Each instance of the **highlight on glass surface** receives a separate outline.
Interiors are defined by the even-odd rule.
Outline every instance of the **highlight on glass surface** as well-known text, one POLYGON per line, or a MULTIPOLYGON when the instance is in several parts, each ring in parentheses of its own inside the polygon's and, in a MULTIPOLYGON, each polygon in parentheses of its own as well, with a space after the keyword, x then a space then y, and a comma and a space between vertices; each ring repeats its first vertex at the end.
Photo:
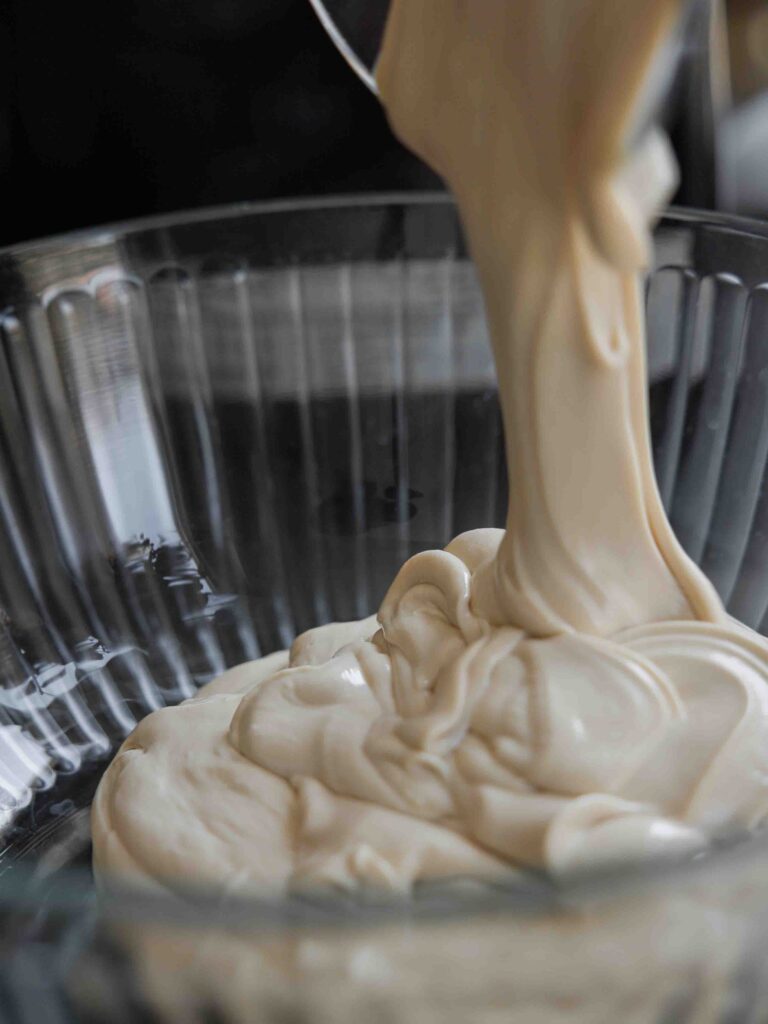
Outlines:
POLYGON ((376 94, 377 90, 374 74, 375 63, 381 47, 387 16, 390 6, 390 0, 369 0, 365 2, 358 0, 309 0, 324 27, 344 58, 364 83, 376 94))

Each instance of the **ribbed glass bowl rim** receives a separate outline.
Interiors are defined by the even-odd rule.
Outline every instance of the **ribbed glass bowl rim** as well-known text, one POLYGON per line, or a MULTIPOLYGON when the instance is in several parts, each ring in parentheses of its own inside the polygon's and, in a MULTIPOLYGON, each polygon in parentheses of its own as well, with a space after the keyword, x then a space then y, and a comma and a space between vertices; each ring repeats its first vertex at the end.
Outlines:
MULTIPOLYGON (((600 902, 680 882, 716 876, 730 879, 762 860, 768 865, 768 832, 708 852, 692 861, 643 862, 589 871, 558 884, 535 874, 507 882, 496 882, 455 892, 444 886, 428 886, 414 899, 380 896, 359 900, 318 893, 281 898, 240 896, 223 902, 221 895, 192 887, 167 896, 114 880, 99 889, 99 908, 104 916, 123 922, 176 924, 186 927, 211 927, 212 920, 234 931, 270 928, 365 925, 406 920, 464 919, 478 915, 523 915, 548 913, 595 900, 600 902)), ((0 247, 0 266, 15 259, 54 254, 59 250, 73 256, 78 250, 135 234, 276 214, 391 207, 456 206, 449 193, 388 192, 236 202, 109 223, 0 247)), ((93 902, 96 892, 89 872, 66 868, 52 875, 42 874, 37 866, 0 860, 0 911, 34 912, 42 908, 55 915, 78 913, 93 902)), ((662 224, 697 227, 713 227, 768 240, 768 221, 711 211, 672 206, 664 213, 662 224)))
MULTIPOLYGON (((245 219, 268 214, 322 211, 353 208, 439 206, 456 207, 450 193, 439 191, 424 192, 376 192, 233 202, 112 222, 0 246, 0 259, 54 252, 60 249, 72 254, 79 244, 85 247, 128 235, 218 221, 245 219)), ((700 227, 707 226, 729 229, 739 234, 768 238, 768 220, 694 208, 671 206, 664 213, 662 221, 700 227)))

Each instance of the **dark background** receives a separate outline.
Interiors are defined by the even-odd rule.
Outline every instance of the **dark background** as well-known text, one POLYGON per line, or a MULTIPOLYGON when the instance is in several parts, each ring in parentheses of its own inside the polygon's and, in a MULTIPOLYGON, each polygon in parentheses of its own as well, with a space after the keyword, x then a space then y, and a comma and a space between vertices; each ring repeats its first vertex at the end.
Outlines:
POLYGON ((340 57, 305 0, 78 0, 73 5, 62 1, 0 0, 0 228, 0 244, 144 214, 237 200, 378 189, 440 188, 439 181, 393 140, 377 102, 340 57))
MULTIPOLYGON (((377 102, 339 56, 305 0, 27 0, 0 0, 0 245, 70 229, 153 213, 239 200, 357 191, 440 188, 440 181, 399 146, 389 132, 377 102)), ((714 205, 699 168, 686 168, 689 126, 672 121, 673 137, 683 166, 686 189, 677 199, 695 205, 714 205)))

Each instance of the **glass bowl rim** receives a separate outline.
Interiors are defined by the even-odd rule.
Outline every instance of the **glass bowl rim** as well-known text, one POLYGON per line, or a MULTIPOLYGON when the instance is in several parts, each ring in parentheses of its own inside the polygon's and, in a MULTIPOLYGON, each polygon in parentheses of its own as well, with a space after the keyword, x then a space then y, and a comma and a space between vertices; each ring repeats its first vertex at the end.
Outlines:
MULTIPOLYGON (((118 238, 142 232, 161 231, 177 227, 272 214, 390 206, 395 207, 443 206, 454 208, 455 202, 450 193, 441 191, 383 192, 330 194, 325 196, 292 197, 262 200, 247 200, 155 214, 71 230, 0 246, 0 262, 9 258, 33 256, 61 249, 70 252, 79 245, 85 246, 106 244, 118 238)), ((768 220, 715 211, 671 205, 664 211, 659 223, 667 222, 728 229, 740 234, 768 238, 768 220)))

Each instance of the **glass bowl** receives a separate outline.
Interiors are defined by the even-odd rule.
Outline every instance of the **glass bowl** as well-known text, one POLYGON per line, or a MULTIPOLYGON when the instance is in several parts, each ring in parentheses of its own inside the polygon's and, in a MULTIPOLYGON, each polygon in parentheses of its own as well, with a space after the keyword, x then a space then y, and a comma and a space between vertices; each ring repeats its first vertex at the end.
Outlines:
MULTIPOLYGON (((195 893, 181 903, 111 888, 96 905, 89 874, 88 805, 110 754, 145 713, 185 698, 228 666, 276 650, 312 624, 369 615, 404 559, 472 527, 503 524, 507 486, 495 378, 477 284, 452 203, 444 197, 382 197, 227 207, 96 230, 0 252, 0 823, 0 994, 21 1020, 199 1020, 759 1021, 768 1013, 768 974, 758 956, 768 934, 768 847, 761 836, 678 868, 645 865, 556 887, 534 876, 525 885, 424 891, 408 906, 344 904, 321 897, 233 905, 195 893)), ((768 491, 763 487, 768 444, 768 225, 678 210, 664 219, 656 234, 656 264, 647 282, 650 412, 657 475, 670 518, 684 546, 711 577, 734 616, 765 633, 768 628, 768 491)))

